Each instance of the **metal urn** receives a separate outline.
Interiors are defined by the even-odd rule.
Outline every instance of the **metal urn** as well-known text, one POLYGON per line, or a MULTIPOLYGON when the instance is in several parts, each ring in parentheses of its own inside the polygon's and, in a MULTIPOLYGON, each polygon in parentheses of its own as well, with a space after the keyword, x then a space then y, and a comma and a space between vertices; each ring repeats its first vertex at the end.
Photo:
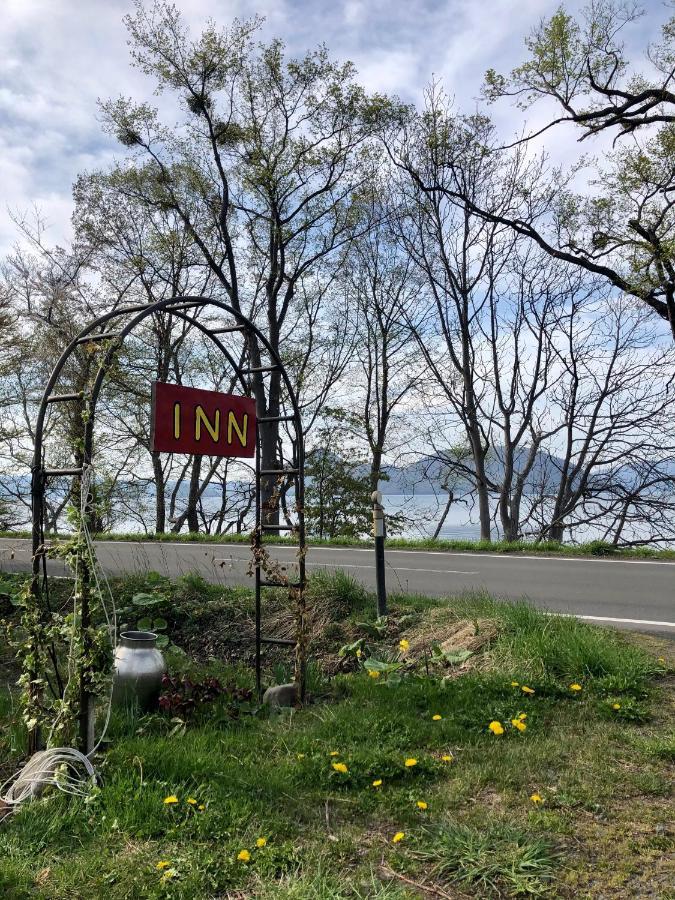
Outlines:
POLYGON ((156 646, 157 636, 154 632, 138 631, 125 631, 120 634, 120 642, 115 651, 113 681, 113 703, 117 706, 125 706, 137 703, 142 710, 147 711, 157 706, 163 676, 166 671, 166 663, 160 650, 156 646))

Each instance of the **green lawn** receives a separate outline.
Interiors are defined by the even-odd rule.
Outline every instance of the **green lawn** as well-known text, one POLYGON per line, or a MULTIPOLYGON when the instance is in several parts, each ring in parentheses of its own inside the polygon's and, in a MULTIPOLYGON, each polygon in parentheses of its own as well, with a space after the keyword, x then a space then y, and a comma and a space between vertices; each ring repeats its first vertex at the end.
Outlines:
MULTIPOLYGON (((671 647, 540 614, 521 604, 500 604, 484 596, 454 598, 446 604, 418 597, 394 597, 390 619, 380 638, 372 628, 372 598, 346 576, 322 576, 311 585, 318 616, 312 633, 318 661, 312 668, 312 702, 303 710, 270 714, 249 702, 208 704, 183 726, 164 714, 141 717, 119 713, 113 720, 109 750, 98 759, 103 783, 85 802, 55 795, 34 802, 0 824, 0 896, 11 898, 347 898, 480 897, 673 898, 674 809, 671 791, 675 748, 671 647), (400 684, 387 684, 388 676, 370 677, 354 658, 351 671, 341 671, 336 648, 361 636, 377 660, 404 663, 400 684), (431 664, 426 649, 433 637, 471 632, 475 653, 461 666, 431 664), (492 733, 490 722, 501 722, 504 734, 492 733)), ((199 672, 190 658, 202 633, 218 648, 217 633, 249 628, 250 595, 209 586, 194 578, 173 584, 154 578, 149 588, 166 594, 172 640, 190 653, 170 652, 173 669, 199 672)), ((22 735, 6 689, 0 703, 0 760, 18 759, 22 735)), ((251 684, 250 670, 237 663, 235 650, 205 664, 225 682, 251 684)), ((118 597, 138 589, 140 578, 117 586, 118 597)), ((269 662, 283 678, 283 658, 269 662)))

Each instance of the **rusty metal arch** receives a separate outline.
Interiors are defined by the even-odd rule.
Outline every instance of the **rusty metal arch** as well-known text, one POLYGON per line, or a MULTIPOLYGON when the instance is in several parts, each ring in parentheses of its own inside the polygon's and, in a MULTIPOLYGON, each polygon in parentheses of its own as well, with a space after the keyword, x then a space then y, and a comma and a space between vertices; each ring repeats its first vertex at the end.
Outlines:
MULTIPOLYGON (((245 393, 251 395, 251 375, 279 371, 292 411, 290 415, 266 416, 258 400, 256 422, 254 566, 255 578, 255 664, 258 695, 261 691, 261 653, 263 644, 289 645, 296 647, 296 673, 300 701, 305 699, 306 665, 304 641, 305 631, 306 540, 304 518, 304 444, 300 410, 294 389, 281 359, 268 340, 250 319, 229 305, 217 299, 188 295, 168 299, 145 305, 122 306, 93 320, 70 342, 55 365, 42 396, 36 421, 31 484, 32 528, 32 591, 37 599, 48 585, 48 565, 43 524, 45 490, 50 477, 70 476, 80 479, 92 463, 96 407, 104 380, 115 354, 137 325, 156 312, 167 312, 187 322, 206 336, 225 357, 245 393), (52 403, 78 402, 87 414, 81 464, 62 469, 49 468, 44 459, 44 429, 48 410, 52 403), (263 588, 288 587, 296 601, 297 615, 297 640, 261 636, 261 597, 263 588), (298 580, 293 585, 263 578, 263 540, 265 533, 291 531, 298 537, 298 580), (81 346, 97 342, 108 343, 88 397, 83 393, 54 394, 54 389, 71 355, 81 346), (295 433, 292 438, 293 456, 291 467, 265 470, 261 468, 261 427, 273 422, 287 422, 295 433), (297 525, 291 526, 268 523, 273 511, 263 509, 261 502, 261 480, 293 479, 297 525), (253 339, 269 358, 269 364, 242 369, 218 335, 240 332, 250 348, 253 339), (219 327, 211 327, 188 314, 207 307, 215 308, 234 321, 219 327), (109 330, 109 324, 125 317, 130 317, 120 330, 109 330)), ((92 739, 92 717, 85 691, 80 692, 80 745, 88 752, 92 739)), ((89 611, 83 603, 80 622, 83 629, 89 625, 89 611)))

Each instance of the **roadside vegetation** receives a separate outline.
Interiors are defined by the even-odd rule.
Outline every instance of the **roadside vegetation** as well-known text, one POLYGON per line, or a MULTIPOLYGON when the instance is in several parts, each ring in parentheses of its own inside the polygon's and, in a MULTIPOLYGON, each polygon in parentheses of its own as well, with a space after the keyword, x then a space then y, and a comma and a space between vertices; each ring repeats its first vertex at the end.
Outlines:
MULTIPOLYGON (((479 593, 440 602, 416 595, 393 596, 389 618, 376 620, 374 598, 348 575, 320 573, 310 579, 312 661, 307 708, 275 712, 259 707, 252 692, 253 595, 246 589, 210 585, 193 575, 172 582, 152 573, 113 582, 116 600, 133 626, 138 594, 155 597, 152 615, 161 619, 172 678, 160 712, 142 716, 131 710, 115 712, 106 750, 97 759, 102 782, 85 801, 54 794, 33 802, 0 823, 0 895, 15 898, 338 898, 475 898, 535 896, 593 898, 672 897, 675 736, 672 645, 542 614, 523 604, 505 604, 479 593)), ((24 735, 11 686, 15 674, 9 653, 0 652, 0 768, 4 777, 21 761, 24 735)), ((265 604, 265 633, 291 634, 293 619, 283 594, 270 591, 265 604)), ((15 628, 19 577, 2 576, 0 610, 5 628, 15 628)), ((293 667, 288 651, 273 649, 266 660, 266 683, 286 681, 293 667)))
MULTIPOLYGON (((427 538, 387 538, 385 544, 388 549, 458 552, 559 555, 563 556, 628 559, 633 558, 675 560, 675 549, 661 549, 650 546, 619 547, 597 540, 573 544, 550 541, 537 542, 515 541, 450 540, 427 538)), ((250 544, 250 534, 213 535, 200 532, 160 533, 122 532, 105 532, 94 535, 94 540, 142 543, 147 542, 237 544, 250 544)), ((373 540, 343 535, 338 537, 321 539, 310 535, 306 542, 312 546, 370 548, 374 547, 373 540)), ((265 536, 265 544, 296 544, 296 538, 279 535, 265 536)), ((30 533, 23 531, 0 531, 0 538, 30 538, 30 533)), ((61 538, 67 535, 53 535, 52 538, 61 538)))

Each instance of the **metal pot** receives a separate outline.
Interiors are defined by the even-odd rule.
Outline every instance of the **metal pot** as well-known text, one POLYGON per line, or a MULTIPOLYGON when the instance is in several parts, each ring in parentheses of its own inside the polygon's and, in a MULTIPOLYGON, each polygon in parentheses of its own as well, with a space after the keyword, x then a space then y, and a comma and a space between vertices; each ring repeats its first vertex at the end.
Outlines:
POLYGON ((142 710, 147 711, 157 706, 163 676, 166 671, 166 665, 163 655, 156 646, 157 635, 153 632, 137 631, 127 631, 120 634, 120 643, 115 650, 113 682, 113 703, 118 706, 130 705, 136 702, 142 710))

